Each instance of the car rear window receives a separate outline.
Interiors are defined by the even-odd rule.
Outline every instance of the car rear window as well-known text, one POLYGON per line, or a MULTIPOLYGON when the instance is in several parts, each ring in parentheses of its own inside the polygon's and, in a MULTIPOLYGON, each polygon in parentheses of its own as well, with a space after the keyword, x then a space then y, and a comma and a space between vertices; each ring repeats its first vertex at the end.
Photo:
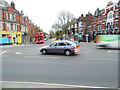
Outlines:
POLYGON ((67 42, 65 43, 69 46, 70 46, 73 45, 67 42))
POLYGON ((75 43, 70 41, 66 41, 66 44, 69 45, 75 45, 75 43))

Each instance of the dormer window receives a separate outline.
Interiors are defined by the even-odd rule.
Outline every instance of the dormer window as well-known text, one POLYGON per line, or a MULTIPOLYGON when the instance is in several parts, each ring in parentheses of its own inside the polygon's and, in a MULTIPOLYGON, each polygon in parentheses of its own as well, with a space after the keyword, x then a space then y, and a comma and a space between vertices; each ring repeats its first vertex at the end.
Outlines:
POLYGON ((107 19, 113 19, 113 11, 110 11, 107 16, 107 19))

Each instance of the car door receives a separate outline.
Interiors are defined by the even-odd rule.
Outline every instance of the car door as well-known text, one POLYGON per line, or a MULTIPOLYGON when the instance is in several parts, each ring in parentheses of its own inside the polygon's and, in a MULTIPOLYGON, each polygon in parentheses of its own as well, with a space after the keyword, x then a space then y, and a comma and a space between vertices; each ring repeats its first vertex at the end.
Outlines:
POLYGON ((64 42, 59 42, 57 47, 56 48, 57 53, 65 54, 64 53, 65 48, 66 50, 66 43, 64 42))
POLYGON ((56 53, 56 49, 57 43, 55 42, 50 45, 48 50, 46 51, 49 53, 56 53))

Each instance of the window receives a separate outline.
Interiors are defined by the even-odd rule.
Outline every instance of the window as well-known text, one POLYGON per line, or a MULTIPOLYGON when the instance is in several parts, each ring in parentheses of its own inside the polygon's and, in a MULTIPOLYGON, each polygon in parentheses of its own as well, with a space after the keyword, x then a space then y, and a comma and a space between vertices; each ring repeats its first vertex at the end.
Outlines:
POLYGON ((9 30, 11 30, 11 24, 9 22, 9 30))
POLYGON ((11 30, 13 30, 13 24, 11 24, 11 30))
POLYGON ((15 29, 16 25, 17 24, 13 24, 13 30, 17 30, 15 29))
POLYGON ((0 1, 0 5, 3 5, 3 3, 4 2, 0 1))
POLYGON ((38 38, 38 39, 42 39, 44 37, 41 36, 39 37, 38 38))
POLYGON ((8 12, 6 12, 6 18, 8 21, 8 12))
POLYGON ((59 46, 66 46, 66 44, 62 42, 57 45, 59 46))
POLYGON ((69 46, 70 46, 73 45, 67 42, 65 43, 69 46))
POLYGON ((7 34, 2 34, 2 37, 5 37, 6 35, 7 34))
POLYGON ((18 37, 20 37, 20 34, 18 34, 18 37))
POLYGON ((118 22, 116 22, 115 25, 115 27, 118 27, 118 22))
POLYGON ((95 26, 93 26, 94 31, 95 30, 95 26))
POLYGON ((99 25, 98 28, 98 30, 101 30, 101 25, 99 25))
POLYGON ((109 11, 107 15, 107 19, 113 19, 113 16, 114 12, 113 11, 109 11))
POLYGON ((0 32, 2 29, 2 23, 0 21, 0 32))
POLYGON ((95 16, 94 18, 94 23, 95 21, 95 16))
POLYGON ((105 29, 105 25, 103 23, 102 27, 103 25, 103 29, 105 29))
POLYGON ((103 20, 105 20, 105 15, 103 15, 103 20))
POLYGON ((75 23, 75 28, 77 28, 77 23, 75 23))
POLYGON ((16 21, 16 14, 14 14, 14 21, 16 21))
POLYGON ((98 18, 100 22, 100 15, 98 18))
POLYGON ((115 13, 116 17, 118 17, 118 12, 115 13))
POLYGON ((10 20, 14 19, 13 18, 13 16, 11 12, 10 14, 10 20))
POLYGON ((15 26, 15 31, 17 28, 16 27, 16 23, 15 26))
POLYGON ((57 46, 57 43, 53 43, 49 46, 57 46))
POLYGON ((7 23, 7 30, 9 30, 9 23, 7 23))
POLYGON ((0 9, 0 21, 2 18, 2 11, 0 9))

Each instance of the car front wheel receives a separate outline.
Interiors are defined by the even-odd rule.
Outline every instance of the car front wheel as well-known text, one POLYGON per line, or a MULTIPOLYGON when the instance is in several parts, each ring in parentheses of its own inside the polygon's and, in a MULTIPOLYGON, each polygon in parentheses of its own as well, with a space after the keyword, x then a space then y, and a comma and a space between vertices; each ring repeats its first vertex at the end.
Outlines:
POLYGON ((42 54, 44 55, 48 53, 47 52, 46 50, 42 50, 42 54))
POLYGON ((70 56, 71 54, 72 53, 68 50, 66 50, 65 53, 66 56, 70 56))

